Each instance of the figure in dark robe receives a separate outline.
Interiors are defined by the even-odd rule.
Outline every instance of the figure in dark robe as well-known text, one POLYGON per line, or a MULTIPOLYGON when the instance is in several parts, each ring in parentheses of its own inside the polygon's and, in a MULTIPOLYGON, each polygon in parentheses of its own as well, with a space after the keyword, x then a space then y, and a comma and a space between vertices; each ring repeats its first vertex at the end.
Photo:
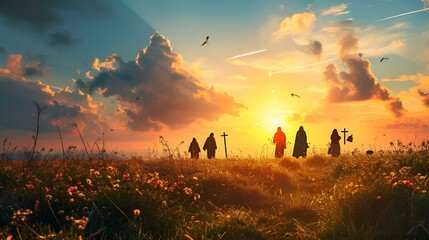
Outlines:
POLYGON ((199 159, 199 155, 200 151, 201 151, 198 143, 196 139, 197 138, 193 138, 193 139, 189 147, 188 153, 189 151, 191 155, 192 160, 193 159, 199 159))
POLYGON ((210 159, 215 158, 215 154, 217 147, 213 132, 211 133, 204 143, 203 150, 207 151, 207 155, 208 159, 210 159))
POLYGON ((281 131, 281 127, 278 127, 273 139, 273 143, 276 145, 275 152, 275 157, 278 158, 282 158, 284 155, 284 151, 286 148, 286 137, 285 133, 281 131))
POLYGON ((297 130, 295 141, 293 153, 293 157, 299 158, 301 155, 304 159, 307 155, 307 149, 309 146, 308 147, 306 132, 305 132, 303 127, 301 125, 298 131, 297 130))
POLYGON ((329 154, 334 157, 339 157, 340 155, 340 144, 339 142, 341 138, 338 133, 337 129, 334 129, 331 135, 330 140, 331 138, 331 143, 329 148, 328 153, 329 154))

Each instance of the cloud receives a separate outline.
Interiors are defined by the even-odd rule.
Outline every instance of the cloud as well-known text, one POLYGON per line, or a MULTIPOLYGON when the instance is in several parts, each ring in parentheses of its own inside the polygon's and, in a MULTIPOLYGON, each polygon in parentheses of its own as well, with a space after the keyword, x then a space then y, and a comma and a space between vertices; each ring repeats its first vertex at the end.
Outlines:
POLYGON ((298 13, 294 14, 290 17, 285 17, 281 23, 279 28, 276 32, 272 33, 275 38, 280 39, 289 35, 294 35, 310 29, 316 20, 316 17, 314 13, 298 13))
POLYGON ((52 46, 66 46, 66 47, 70 46, 74 43, 80 40, 78 39, 74 39, 71 35, 69 31, 65 30, 64 31, 60 31, 50 34, 49 39, 49 45, 52 46))
POLYGON ((321 29, 322 32, 333 33, 340 32, 346 30, 351 30, 353 27, 353 20, 351 19, 346 19, 348 20, 344 20, 337 22, 331 22, 321 29))
POLYGON ((423 90, 419 89, 418 90, 418 94, 422 97, 422 101, 424 105, 424 106, 429 107, 429 93, 425 93, 423 90))
POLYGON ((328 102, 335 103, 367 100, 374 99, 384 101, 390 101, 386 108, 389 110, 397 117, 402 116, 405 110, 400 99, 394 97, 388 89, 379 84, 371 69, 371 63, 359 56, 348 54, 351 52, 355 52, 357 49, 357 39, 350 33, 343 36, 339 43, 339 53, 343 64, 347 71, 341 71, 340 73, 334 63, 327 65, 323 73, 324 81, 328 84, 329 88, 327 95, 328 102))
POLYGON ((77 122, 82 129, 87 129, 87 131, 94 131, 98 130, 101 122, 97 114, 98 109, 101 105, 94 102, 90 96, 81 92, 72 92, 67 89, 62 90, 56 93, 52 91, 50 87, 40 82, 31 82, 22 78, 22 66, 16 65, 21 61, 10 61, 19 59, 19 55, 11 55, 8 62, 8 66, 0 71, 0 107, 4 113, 0 117, 0 129, 7 130, 5 129, 13 130, 34 131, 35 117, 35 107, 31 101, 36 101, 42 106, 47 106, 46 110, 41 114, 41 131, 48 132, 56 131, 56 125, 63 127, 66 132, 72 130, 71 123, 77 122))
POLYGON ((88 15, 106 14, 110 11, 109 8, 95 0, 75 0, 71 1, 67 0, 43 0, 39 1, 27 0, 15 0, 13 1, 2 1, 0 4, 0 15, 4 16, 10 23, 24 23, 28 24, 35 29, 39 31, 44 31, 52 27, 63 23, 63 19, 60 13, 61 10, 71 10, 78 11, 82 13, 88 13, 88 15))
POLYGON ((1 68, 0 66, 0 76, 13 78, 14 79, 22 79, 20 80, 26 79, 26 77, 38 76, 42 76, 44 74, 49 71, 49 68, 44 67, 41 60, 34 61, 28 64, 24 65, 23 66, 22 59, 22 55, 18 54, 12 54, 8 56, 7 67, 8 68, 1 68))
POLYGON ((348 5, 344 3, 341 3, 341 4, 334 6, 322 12, 322 16, 334 15, 335 16, 347 14, 349 13, 349 11, 345 11, 348 7, 348 5))
POLYGON ((323 47, 321 42, 316 40, 312 40, 306 48, 306 52, 313 56, 315 56, 319 59, 321 57, 322 53, 323 47))
POLYGON ((302 122, 304 120, 304 116, 300 113, 293 113, 287 117, 286 121, 289 122, 302 122))
POLYGON ((384 126, 385 129, 391 130, 418 129, 425 130, 429 129, 429 125, 425 123, 420 119, 408 118, 410 119, 405 119, 402 121, 397 121, 394 123, 389 123, 385 125, 384 126))
POLYGON ((127 125, 131 130, 144 131, 151 129, 159 129, 165 126, 174 129, 181 128, 199 120, 214 120, 225 114, 238 115, 240 109, 245 108, 226 93, 217 91, 212 87, 207 87, 188 69, 184 65, 181 54, 173 52, 170 42, 163 36, 156 32, 151 38, 150 44, 139 52, 135 61, 126 62, 114 53, 103 62, 96 59, 92 66, 98 73, 93 80, 85 81, 78 78, 75 82, 77 87, 86 92, 92 94, 97 91, 104 97, 115 97, 118 101, 121 111, 128 119, 127 125))

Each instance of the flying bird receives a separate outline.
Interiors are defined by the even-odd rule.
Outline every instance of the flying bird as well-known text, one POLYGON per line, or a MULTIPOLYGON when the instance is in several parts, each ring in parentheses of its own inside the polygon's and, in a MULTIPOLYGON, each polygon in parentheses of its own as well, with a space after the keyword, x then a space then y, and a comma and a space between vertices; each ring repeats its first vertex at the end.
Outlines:
POLYGON ((203 42, 201 46, 203 46, 208 43, 209 37, 210 36, 206 36, 206 38, 204 42, 203 42))
POLYGON ((142 99, 142 97, 140 96, 135 99, 137 100, 142 99))
POLYGON ((388 60, 390 58, 383 57, 380 59, 380 63, 381 62, 384 60, 388 60))
POLYGON ((293 97, 295 96, 299 98, 300 98, 300 96, 294 93, 291 93, 292 98, 293 97))

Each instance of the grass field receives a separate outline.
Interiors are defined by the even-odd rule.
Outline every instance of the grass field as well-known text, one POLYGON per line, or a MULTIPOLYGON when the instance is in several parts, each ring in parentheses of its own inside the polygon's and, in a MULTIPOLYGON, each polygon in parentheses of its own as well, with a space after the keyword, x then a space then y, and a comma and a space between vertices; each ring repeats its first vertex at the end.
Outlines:
POLYGON ((69 159, 65 161, 58 159, 32 160, 0 160, 0 239, 317 239, 429 239, 429 161, 427 149, 406 151, 402 149, 368 155, 356 153, 333 158, 325 155, 315 155, 302 159, 234 159, 198 160, 165 158, 149 159, 140 158, 120 159, 113 156, 99 160, 69 159))

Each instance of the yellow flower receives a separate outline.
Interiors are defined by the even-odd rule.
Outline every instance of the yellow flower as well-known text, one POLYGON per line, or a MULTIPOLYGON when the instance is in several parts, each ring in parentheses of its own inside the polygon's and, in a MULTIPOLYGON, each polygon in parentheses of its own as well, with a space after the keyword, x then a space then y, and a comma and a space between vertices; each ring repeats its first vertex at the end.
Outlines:
POLYGON ((139 209, 135 209, 133 212, 135 216, 139 216, 141 212, 139 209))
POLYGON ((90 179, 86 179, 87 184, 91 186, 92 186, 92 180, 90 179))
POLYGON ((52 195, 46 195, 45 197, 47 201, 50 201, 52 199, 52 195))
POLYGON ((419 180, 425 180, 426 177, 425 176, 421 176, 420 175, 419 180))
POLYGON ((162 206, 166 207, 167 205, 167 201, 165 200, 162 201, 162 206))
POLYGON ((114 168, 112 166, 108 166, 107 169, 108 171, 112 171, 114 168))
POLYGON ((119 188, 119 184, 113 184, 113 186, 112 184, 113 188, 119 188))

